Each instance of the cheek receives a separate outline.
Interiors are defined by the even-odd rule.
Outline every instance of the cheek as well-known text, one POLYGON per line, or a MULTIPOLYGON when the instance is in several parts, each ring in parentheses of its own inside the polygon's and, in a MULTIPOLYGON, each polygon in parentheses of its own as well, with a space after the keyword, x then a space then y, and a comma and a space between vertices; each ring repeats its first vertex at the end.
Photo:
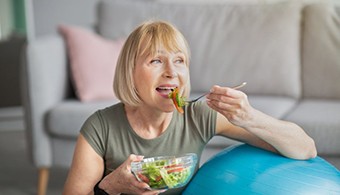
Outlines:
POLYGON ((184 68, 180 70, 179 73, 180 77, 183 82, 183 83, 187 83, 189 79, 189 69, 188 68, 184 68))
POLYGON ((144 68, 140 66, 136 66, 135 70, 134 71, 134 75, 135 83, 139 83, 145 79, 149 77, 149 75, 148 71, 144 68))
POLYGON ((151 83, 153 79, 152 73, 153 72, 142 69, 136 70, 136 73, 134 75, 134 81, 136 88, 138 91, 143 90, 145 90, 146 87, 147 89, 150 83, 151 83))

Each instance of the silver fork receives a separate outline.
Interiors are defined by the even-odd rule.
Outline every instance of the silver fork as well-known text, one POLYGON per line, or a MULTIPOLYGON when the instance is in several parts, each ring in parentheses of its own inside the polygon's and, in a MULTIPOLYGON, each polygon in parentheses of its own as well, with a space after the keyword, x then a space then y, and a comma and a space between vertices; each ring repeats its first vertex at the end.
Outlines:
MULTIPOLYGON (((211 92, 208 92, 200 96, 195 99, 187 101, 184 102, 188 103, 193 103, 197 101, 203 97, 209 94, 211 92)), ((235 89, 239 89, 246 85, 248 83, 244 82, 243 83, 233 87, 231 88, 235 89)))

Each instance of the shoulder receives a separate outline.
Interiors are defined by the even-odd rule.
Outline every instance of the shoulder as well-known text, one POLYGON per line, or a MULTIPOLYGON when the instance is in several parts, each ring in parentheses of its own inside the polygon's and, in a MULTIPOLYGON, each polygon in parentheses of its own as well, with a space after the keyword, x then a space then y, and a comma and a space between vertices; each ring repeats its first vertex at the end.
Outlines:
POLYGON ((122 112, 124 112, 124 106, 122 103, 118 103, 111 106, 101 109, 98 110, 91 114, 86 120, 83 125, 83 128, 97 128, 105 126, 105 124, 106 124, 118 117, 122 115, 122 112))
POLYGON ((124 112, 124 104, 122 103, 119 103, 115 104, 105 108, 97 110, 94 114, 97 114, 105 116, 110 115, 116 114, 119 113, 119 114, 124 112))
POLYGON ((92 114, 89 118, 90 120, 93 119, 99 120, 103 120, 102 122, 106 121, 107 120, 111 121, 125 113, 124 108, 124 104, 122 103, 118 103, 113 105, 112 105, 108 107, 101 109, 98 110, 92 114))
POLYGON ((98 110, 88 117, 88 118, 83 125, 80 131, 84 137, 93 148, 96 152, 102 156, 104 155, 107 148, 106 144, 108 141, 110 132, 115 129, 115 125, 119 124, 121 120, 119 118, 123 114, 117 114, 124 111, 124 106, 120 103, 98 110))

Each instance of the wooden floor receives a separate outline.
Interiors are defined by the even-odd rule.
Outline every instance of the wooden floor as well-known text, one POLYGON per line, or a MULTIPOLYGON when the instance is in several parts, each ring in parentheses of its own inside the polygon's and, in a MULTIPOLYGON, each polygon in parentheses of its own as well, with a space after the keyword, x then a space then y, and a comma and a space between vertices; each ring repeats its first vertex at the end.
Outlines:
MULTIPOLYGON (((11 130, 12 131, 0 131, 0 195, 35 195, 37 192, 36 188, 37 182, 37 171, 32 165, 29 160, 29 156, 26 147, 25 132, 22 130, 15 131, 11 130)), ((47 193, 49 195, 60 195, 67 175, 68 170, 59 168, 55 168, 50 171, 50 176, 48 188, 47 193)), ((334 165, 340 170, 340 158, 330 157, 322 157, 334 165)), ((204 161, 210 158, 214 153, 213 149, 212 151, 207 151, 203 153, 202 160, 204 161)))
MULTIPOLYGON (((10 130, 8 131, 0 131, 0 195, 36 195, 37 191, 36 189, 38 172, 36 170, 32 165, 29 160, 29 156, 27 152, 26 147, 25 134, 23 130, 17 131, 10 130)), ((68 170, 59 168, 53 168, 50 173, 50 179, 47 192, 48 195, 60 195, 67 175, 68 170)))

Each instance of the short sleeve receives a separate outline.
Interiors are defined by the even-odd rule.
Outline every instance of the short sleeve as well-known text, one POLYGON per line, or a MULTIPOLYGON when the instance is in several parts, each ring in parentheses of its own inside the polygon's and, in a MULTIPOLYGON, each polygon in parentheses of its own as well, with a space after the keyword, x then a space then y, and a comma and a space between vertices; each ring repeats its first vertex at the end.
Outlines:
POLYGON ((87 141, 98 154, 103 157, 105 154, 106 149, 105 148, 106 142, 105 129, 103 128, 103 124, 101 116, 99 112, 100 111, 97 111, 88 118, 83 125, 80 131, 80 133, 84 136, 87 141))
POLYGON ((207 143, 216 133, 216 124, 217 112, 212 109, 207 105, 205 101, 199 101, 194 103, 187 106, 186 109, 186 115, 187 121, 188 123, 192 123, 193 130, 196 130, 204 142, 207 143))

